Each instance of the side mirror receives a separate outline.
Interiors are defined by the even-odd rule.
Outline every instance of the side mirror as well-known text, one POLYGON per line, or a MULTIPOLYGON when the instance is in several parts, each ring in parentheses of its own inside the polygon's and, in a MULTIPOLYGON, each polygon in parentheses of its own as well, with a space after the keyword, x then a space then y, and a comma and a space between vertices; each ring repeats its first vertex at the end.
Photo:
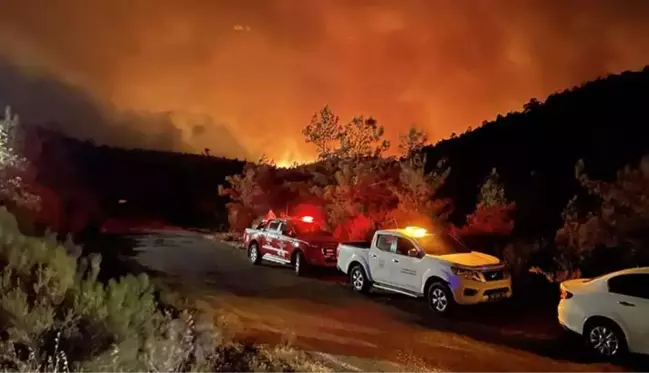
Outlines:
POLYGON ((416 257, 418 258, 420 256, 419 251, 415 248, 411 248, 408 252, 408 256, 411 257, 416 257))

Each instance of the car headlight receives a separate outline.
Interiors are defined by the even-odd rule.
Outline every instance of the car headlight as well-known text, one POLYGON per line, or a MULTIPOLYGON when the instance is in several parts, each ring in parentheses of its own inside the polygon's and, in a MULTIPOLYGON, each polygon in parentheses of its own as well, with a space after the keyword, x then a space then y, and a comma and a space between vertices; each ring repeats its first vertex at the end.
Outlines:
POLYGON ((478 271, 455 267, 451 267, 452 270, 454 274, 458 276, 468 280, 472 280, 480 282, 484 282, 478 271))
POLYGON ((309 244, 302 242, 294 241, 293 244, 294 247, 297 248, 305 248, 309 247, 309 244))

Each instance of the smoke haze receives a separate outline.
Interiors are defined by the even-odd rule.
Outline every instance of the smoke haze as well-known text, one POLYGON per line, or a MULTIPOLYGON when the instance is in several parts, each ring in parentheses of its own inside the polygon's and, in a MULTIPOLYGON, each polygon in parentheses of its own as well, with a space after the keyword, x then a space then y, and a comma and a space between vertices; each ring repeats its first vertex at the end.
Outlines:
POLYGON ((59 121, 66 133, 116 145, 190 151, 210 149, 213 154, 253 158, 265 153, 279 161, 301 161, 313 158, 314 150, 302 140, 301 129, 316 111, 327 103, 345 120, 359 114, 373 115, 386 127, 387 136, 394 140, 412 124, 427 129, 434 141, 520 107, 532 97, 543 99, 550 93, 609 73, 639 69, 649 62, 649 1, 575 0, 571 1, 549 0, 338 0, 316 1, 294 0, 56 0, 0 0, 0 104, 13 104, 23 117, 36 121, 59 121))

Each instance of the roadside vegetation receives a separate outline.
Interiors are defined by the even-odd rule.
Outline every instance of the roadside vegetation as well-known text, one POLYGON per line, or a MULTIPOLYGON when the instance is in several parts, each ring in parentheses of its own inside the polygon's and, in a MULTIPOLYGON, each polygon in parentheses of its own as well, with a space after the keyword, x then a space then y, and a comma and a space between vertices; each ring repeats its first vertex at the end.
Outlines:
POLYGON ((82 255, 83 251, 70 237, 62 243, 54 232, 37 237, 24 235, 19 223, 6 206, 19 211, 38 212, 39 197, 31 193, 23 176, 30 166, 26 160, 17 155, 13 144, 17 127, 17 119, 8 109, 1 123, 0 192, 6 205, 0 208, 0 370, 21 372, 118 371, 178 372, 199 371, 327 371, 324 366, 286 344, 272 347, 241 343, 234 338, 234 323, 228 318, 211 318, 194 308, 180 309, 161 301, 159 293, 146 275, 129 275, 104 282, 99 280, 101 255, 82 255))

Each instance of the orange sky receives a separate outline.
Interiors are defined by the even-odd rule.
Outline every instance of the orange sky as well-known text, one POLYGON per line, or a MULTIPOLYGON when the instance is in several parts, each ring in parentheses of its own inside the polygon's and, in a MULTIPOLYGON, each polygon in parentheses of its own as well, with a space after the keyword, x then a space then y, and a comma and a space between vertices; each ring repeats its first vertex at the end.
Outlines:
POLYGON ((521 107, 531 97, 545 98, 547 94, 608 73, 641 68, 649 61, 649 1, 597 0, 257 0, 1 0, 0 23, 0 53, 3 59, 21 67, 18 71, 0 67, 0 103, 18 106, 24 119, 35 121, 59 120, 67 133, 117 145, 200 151, 208 146, 214 154, 254 158, 264 152, 279 161, 310 159, 314 150, 303 142, 300 130, 323 104, 328 104, 344 119, 362 113, 376 117, 386 128, 387 136, 393 140, 412 123, 427 129, 434 141, 521 107), (56 79, 43 79, 45 72, 56 79), (61 89, 53 85, 74 85, 61 89))

